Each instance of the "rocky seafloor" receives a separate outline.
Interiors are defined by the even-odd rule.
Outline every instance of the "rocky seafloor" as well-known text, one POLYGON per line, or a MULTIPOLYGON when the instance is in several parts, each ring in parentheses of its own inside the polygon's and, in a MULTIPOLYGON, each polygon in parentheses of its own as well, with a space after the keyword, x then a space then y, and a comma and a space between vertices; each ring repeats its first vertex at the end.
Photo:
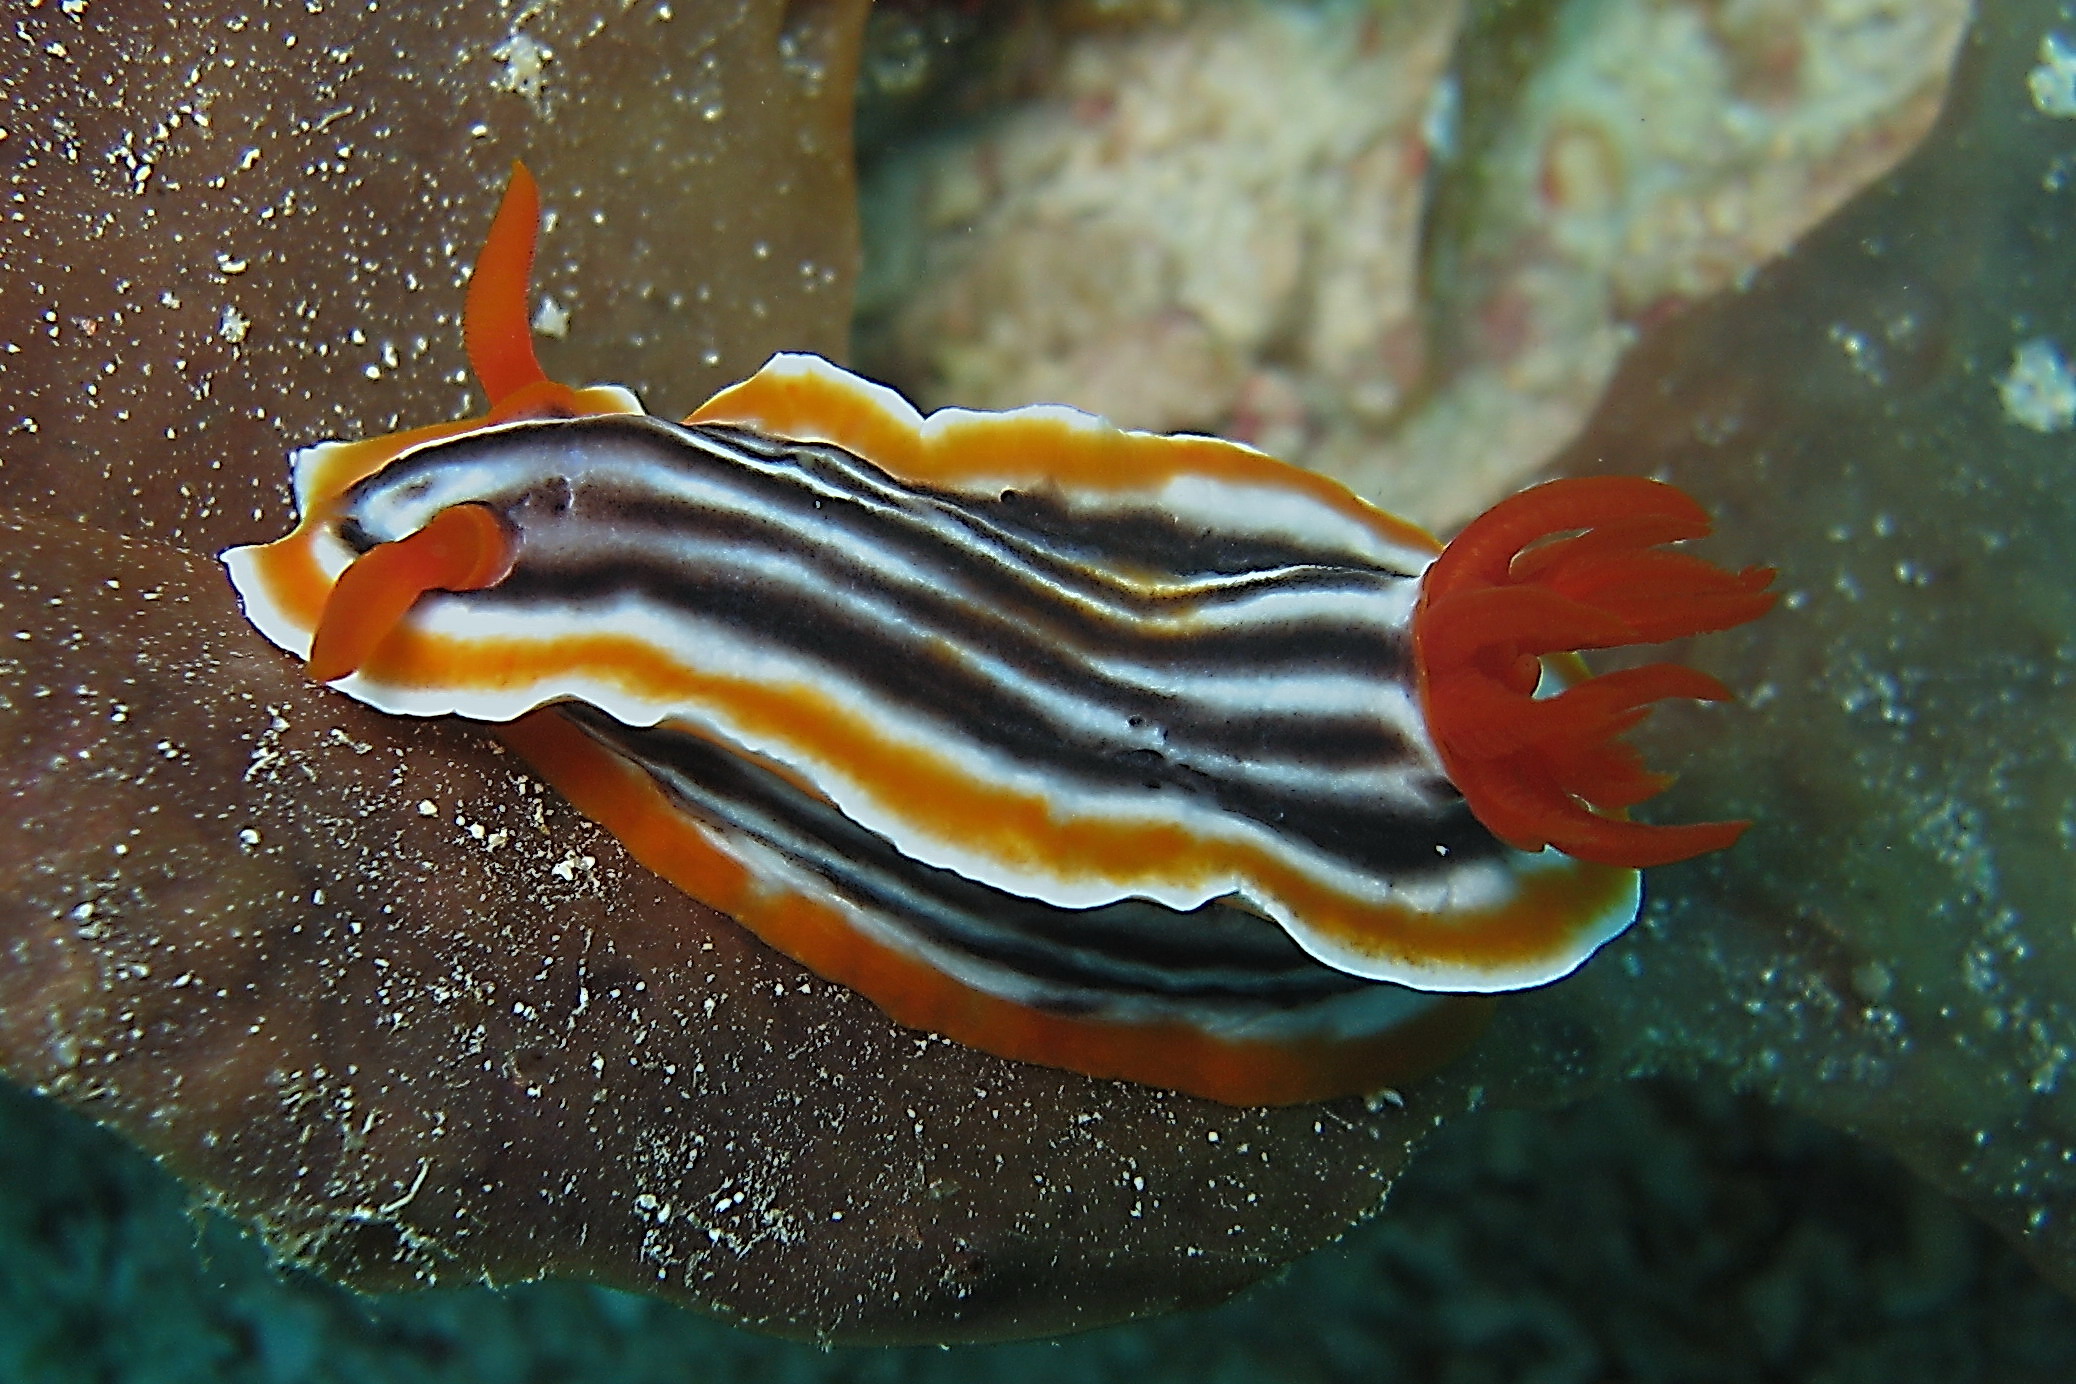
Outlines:
POLYGON ((1680 1083, 1654 1080, 1553 1113, 1503 1112, 1444 1131, 1425 1148, 1379 1218, 1223 1307, 1044 1342, 994 1346, 827 1349, 763 1337, 647 1298, 569 1282, 365 1297, 271 1263, 264 1249, 219 1215, 192 1212, 184 1189, 116 1139, 45 1103, 0 1089, 0 1379, 174 1384, 502 1382, 837 1381, 932 1384, 977 1380, 1421 1381, 1425 1384, 1715 1383, 1785 1379, 1851 1384, 2050 1384, 2076 1374, 2076 1329, 2067 1300, 1966 1212, 1877 1153, 1809 1122, 1680 1083))

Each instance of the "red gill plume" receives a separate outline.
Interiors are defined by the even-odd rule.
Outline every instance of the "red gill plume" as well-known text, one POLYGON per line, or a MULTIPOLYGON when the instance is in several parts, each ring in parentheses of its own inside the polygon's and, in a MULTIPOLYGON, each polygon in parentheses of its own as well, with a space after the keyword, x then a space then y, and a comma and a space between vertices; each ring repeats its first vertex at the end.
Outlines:
POLYGON ((1711 521, 1696 502, 1672 485, 1639 477, 1594 477, 1552 481, 1508 498, 1475 520, 1438 557, 1425 576, 1412 631, 1422 707, 1447 772, 1480 822, 1508 844, 1530 851, 1550 846, 1582 860, 1640 869, 1730 846, 1749 824, 1735 821, 1661 826, 1627 821, 1626 810, 1668 786, 1671 776, 1651 772, 1621 736, 1645 718, 1653 702, 1670 698, 1725 701, 1731 694, 1716 678, 1679 664, 1658 663, 1586 678, 1550 697, 1536 697, 1545 655, 1664 642, 1742 624, 1772 608, 1772 569, 1755 567, 1733 572, 1663 545, 1708 535, 1711 521))

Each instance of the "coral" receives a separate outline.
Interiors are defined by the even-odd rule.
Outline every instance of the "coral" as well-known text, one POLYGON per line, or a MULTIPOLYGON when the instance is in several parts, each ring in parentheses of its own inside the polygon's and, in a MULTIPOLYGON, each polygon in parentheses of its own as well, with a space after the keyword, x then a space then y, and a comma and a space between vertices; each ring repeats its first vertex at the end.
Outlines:
POLYGON ((1042 397, 1089 407, 1130 426, 1232 435, 1337 476, 1380 504, 1437 526, 1460 523, 1527 475, 1582 423, 1639 323, 1725 286, 1782 249, 1909 149, 1933 117, 1966 7, 1956 1, 1860 0, 1825 5, 1577 0, 1565 5, 1270 3, 1191 6, 1177 23, 1073 41, 1037 99, 985 123, 880 160, 865 188, 885 283, 868 293, 863 363, 929 403, 1004 407, 1042 397))

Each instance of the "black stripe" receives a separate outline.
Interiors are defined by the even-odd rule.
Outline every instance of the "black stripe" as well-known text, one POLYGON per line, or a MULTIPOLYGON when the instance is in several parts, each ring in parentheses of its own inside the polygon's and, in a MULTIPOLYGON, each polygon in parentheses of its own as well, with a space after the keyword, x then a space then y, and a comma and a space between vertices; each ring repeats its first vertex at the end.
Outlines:
MULTIPOLYGON (((670 798, 696 819, 744 833, 812 874, 837 894, 942 952, 961 953, 1043 983, 1050 990, 1112 997, 1147 996, 1209 1008, 1300 1007, 1381 984, 1333 970, 1305 954, 1273 921, 1215 902, 1185 913, 1139 899, 1092 909, 1063 909, 1008 893, 911 859, 874 834, 739 754, 671 729, 629 729, 590 707, 566 709, 583 729, 648 773, 670 798)), ((1053 1008, 1080 1007, 1067 996, 1055 996, 1053 1008)))
MULTIPOLYGON (((1361 619, 1359 599, 1389 595, 1404 577, 1367 564, 1324 567, 1318 550, 1257 545, 1256 556, 1273 563, 1237 594, 1213 591, 1147 597, 1108 573, 1145 567, 1143 554, 1112 552, 1077 530, 1072 551, 1022 552, 1067 522, 1063 511, 1020 495, 996 506, 906 486, 838 448, 789 445, 736 430, 689 430, 638 417, 601 417, 470 435, 417 448, 350 492, 356 505, 409 490, 447 465, 474 462, 518 475, 508 490, 488 497, 528 538, 516 570, 497 588, 466 597, 486 607, 638 597, 805 656, 945 732, 1055 775, 1065 790, 1190 795, 1376 874, 1425 876, 1501 850, 1441 779, 1426 783, 1431 810, 1406 812, 1365 793, 1323 795, 1282 790, 1272 781, 1280 771, 1346 772, 1413 763, 1416 753, 1382 716, 1228 712, 1095 672, 1090 658, 1125 659, 1179 689, 1210 672, 1272 675, 1297 670, 1378 691, 1411 679, 1402 630, 1361 619), (1253 630, 1176 634, 1147 628, 1147 614, 1258 598, 1273 590, 1325 591, 1350 597, 1349 620, 1317 616, 1253 630), (634 465, 653 465, 741 496, 750 513, 659 498, 633 480, 634 465), (838 535, 944 576, 936 589, 895 589, 830 546, 838 535), (836 597, 812 600, 762 582, 740 552, 776 557, 836 597), (980 648, 1045 690, 1040 699, 1017 695, 955 654, 980 648), (1054 713, 1044 695, 1096 709, 1119 729, 1094 735, 1054 713), (691 535, 713 546, 704 562, 642 552, 691 535), (845 589, 868 590, 898 610, 895 621, 841 601, 845 589), (1053 579, 1107 606, 1093 614, 1045 587, 1053 579), (1000 532, 1012 519, 1025 525, 1006 548, 1000 532), (1224 760, 1251 766, 1241 778, 1218 771, 1224 760), (763 470, 734 457, 729 447, 756 452, 763 470), (599 556, 599 533, 624 554, 599 556)), ((1106 533, 1135 539, 1168 524, 1172 550, 1206 559, 1200 536, 1156 514, 1117 518, 1106 533)), ((1160 575, 1186 588, 1195 574, 1169 571, 1160 575)))
MULTIPOLYGON (((1222 533, 1152 509, 1123 507, 1114 511, 1075 504, 1067 495, 1036 489, 1006 489, 989 498, 925 486, 902 487, 911 493, 939 498, 975 525, 1020 542, 1036 557, 1054 554, 1073 564, 1098 569, 1129 563, 1129 570, 1156 572, 1184 581, 1317 564, 1363 568, 1403 578, 1417 573, 1381 567, 1346 549, 1303 544, 1292 539, 1254 534, 1222 533)), ((879 469, 838 447, 768 437, 733 425, 701 424, 690 429, 770 461, 805 466, 817 458, 829 468, 823 474, 858 475, 858 466, 883 476, 879 469)))
MULTIPOLYGON (((1311 566, 1261 573, 1239 588, 1104 601, 1104 608, 1088 611, 991 554, 950 547, 940 537, 887 523, 861 523, 855 513, 838 506, 816 508, 797 495, 781 507, 765 492, 754 496, 759 509, 781 511, 771 517, 667 499, 611 481, 586 480, 567 514, 549 520, 529 511, 524 496, 487 497, 524 531, 553 542, 557 522, 612 534, 610 564, 587 558, 578 546, 564 569, 625 565, 632 573, 647 566, 658 579, 646 584, 665 591, 678 557, 657 551, 695 537, 700 547, 742 550, 778 558, 813 584, 835 590, 868 589, 920 626, 970 629, 989 638, 1014 638, 1035 648, 1064 643, 1092 658, 1155 661, 1162 667, 1307 664, 1317 655, 1320 623, 1332 623, 1350 647, 1371 655, 1370 677, 1401 678, 1410 665, 1400 628, 1373 620, 1366 629, 1372 642, 1357 646, 1341 621, 1359 618, 1362 599, 1389 594, 1401 579, 1311 566), (1218 629, 1224 611, 1279 594, 1351 601, 1348 609, 1264 628, 1218 629), (889 561, 900 560, 937 576, 931 586, 888 587, 874 569, 838 552, 837 538, 850 538, 889 561), (634 557, 645 548, 657 556, 634 557)), ((540 552, 525 564, 546 578, 557 558, 540 552)))
MULTIPOLYGON (((346 491, 346 509, 358 510, 379 490, 394 496, 457 461, 499 460, 517 444, 554 447, 580 471, 596 440, 637 451, 642 462, 675 471, 685 478, 749 487, 745 462, 757 461, 757 505, 789 511, 799 520, 846 524, 871 548, 914 547, 913 530, 926 521, 959 529, 974 547, 1010 546, 1023 563, 994 563, 1013 571, 1020 565, 1063 586, 1130 605, 1139 599, 1131 584, 1112 577, 1117 572, 1187 587, 1214 578, 1308 567, 1398 580, 1414 574, 1378 565, 1340 546, 1214 533, 1154 509, 1078 514, 1061 498, 1013 490, 991 500, 905 483, 838 447, 769 438, 722 424, 688 427, 641 415, 607 415, 579 419, 515 423, 415 447, 346 491), (839 511, 823 510, 801 481, 815 481, 856 503, 839 511)), ((941 559, 945 552, 942 536, 922 540, 926 555, 941 559)))
MULTIPOLYGON (((940 716, 963 704, 983 711, 1015 693, 945 651, 974 648, 1063 699, 1112 710, 1119 724, 1134 716, 1215 748, 1259 752, 1283 736, 1303 745, 1315 716, 1213 711, 1191 736, 1187 705, 1169 689, 1209 676, 1305 677, 1346 683, 1363 698, 1406 683, 1406 670, 1397 653, 1322 620, 1242 634, 1197 636, 1188 658, 1165 659, 1139 648, 1141 668, 1103 674, 1088 663, 1097 652, 1027 622, 1001 620, 952 598, 888 601, 874 588, 875 605, 814 598, 762 578, 724 555, 702 564, 610 560, 564 565, 541 559, 522 563, 501 586, 476 598, 484 608, 524 608, 554 601, 599 605, 627 599, 709 620, 764 642, 841 662, 842 680, 853 680, 940 716), (882 612, 890 604, 899 618, 890 621, 882 612), (1222 656, 1203 658, 1206 645, 1222 656)), ((1301 758, 1338 767, 1408 759, 1412 751, 1377 717, 1343 714, 1301 758)), ((1045 715, 1041 705, 1000 708, 1014 716, 1045 715)), ((843 590, 842 578, 820 574, 817 585, 843 590)))
POLYGON ((535 580, 523 566, 493 595, 471 595, 488 607, 508 602, 525 607, 547 599, 601 600, 629 592, 684 609, 743 636, 806 651, 832 651, 831 676, 861 684, 917 717, 1023 763, 1042 764, 1067 791, 1143 791, 1193 795, 1372 872, 1423 875, 1496 854, 1501 848, 1471 815, 1451 786, 1438 778, 1425 785, 1435 809, 1411 814, 1366 792, 1328 799, 1278 792, 1268 785, 1231 779, 1200 766, 1227 757, 1257 764, 1349 771, 1410 761, 1412 751, 1382 718, 1247 714, 1191 716, 1187 702, 1129 689, 1112 689, 1102 703, 1121 724, 1133 717, 1161 731, 1159 749, 1095 736, 1053 718, 1042 703, 1006 699, 1000 687, 953 660, 896 641, 879 621, 819 603, 790 602, 728 573, 706 578, 679 569, 641 579, 619 568, 591 575, 547 574, 535 580))

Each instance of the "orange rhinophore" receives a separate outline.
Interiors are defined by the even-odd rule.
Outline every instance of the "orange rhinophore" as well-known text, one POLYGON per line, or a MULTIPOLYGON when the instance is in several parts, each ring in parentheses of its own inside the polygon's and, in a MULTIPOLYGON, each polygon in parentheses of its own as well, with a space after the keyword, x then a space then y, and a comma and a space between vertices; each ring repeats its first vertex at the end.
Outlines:
POLYGON ((528 290, 540 214, 537 186, 524 164, 516 163, 469 282, 464 307, 464 345, 472 371, 494 408, 529 387, 549 382, 535 354, 528 310, 528 290))
POLYGON ((470 591, 496 584, 509 571, 514 554, 512 540, 496 514, 481 505, 459 504, 441 511, 416 532, 368 551, 343 572, 329 593, 307 657, 309 674, 316 681, 331 682, 357 670, 417 600, 429 591, 470 591))
POLYGON ((1251 1105, 1368 1091, 1438 1065, 1471 1040, 1496 994, 1562 977, 1635 918, 1640 867, 1729 843, 1738 825, 1648 827, 1620 815, 1662 785, 1617 738, 1659 697, 1725 695, 1713 678, 1671 665, 1606 675, 1539 698, 1546 667, 1570 651, 1670 639, 1751 619, 1766 607, 1765 572, 1727 573, 1662 546, 1707 532, 1700 510, 1673 488, 1636 480, 1556 482, 1502 503, 1447 548, 1332 482, 1230 441, 1131 433, 1064 406, 921 415, 896 394, 813 356, 782 354, 678 423, 646 414, 626 390, 552 382, 534 358, 525 297, 539 201, 517 170, 469 287, 464 336, 490 407, 484 416, 296 454, 299 524, 286 538, 224 555, 250 619, 340 691, 390 713, 484 720, 643 863, 816 971, 870 997, 896 1020, 997 1054, 1251 1105))

